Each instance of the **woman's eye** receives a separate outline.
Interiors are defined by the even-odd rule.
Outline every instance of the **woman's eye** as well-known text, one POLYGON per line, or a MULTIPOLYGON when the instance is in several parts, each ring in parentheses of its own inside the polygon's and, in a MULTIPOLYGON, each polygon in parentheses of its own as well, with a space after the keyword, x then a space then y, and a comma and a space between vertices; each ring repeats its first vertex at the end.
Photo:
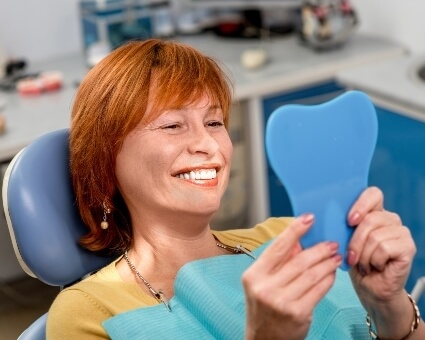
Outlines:
POLYGON ((163 129, 176 129, 180 126, 177 124, 168 124, 170 125, 166 125, 161 128, 163 129))
POLYGON ((224 123, 220 121, 211 121, 210 123, 209 121, 207 125, 211 127, 220 127, 224 125, 224 123))

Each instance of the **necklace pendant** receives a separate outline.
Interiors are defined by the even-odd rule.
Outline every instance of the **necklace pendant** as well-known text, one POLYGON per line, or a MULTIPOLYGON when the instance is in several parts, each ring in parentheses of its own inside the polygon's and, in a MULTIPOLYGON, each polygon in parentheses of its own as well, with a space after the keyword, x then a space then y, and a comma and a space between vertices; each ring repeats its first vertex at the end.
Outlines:
POLYGON ((160 290, 159 290, 156 296, 156 298, 162 302, 165 306, 170 313, 171 311, 171 309, 169 305, 169 300, 165 297, 164 293, 160 290))
POLYGON ((255 260, 256 258, 256 256, 251 252, 242 246, 241 245, 237 245, 236 248, 240 251, 244 253, 250 257, 255 260))

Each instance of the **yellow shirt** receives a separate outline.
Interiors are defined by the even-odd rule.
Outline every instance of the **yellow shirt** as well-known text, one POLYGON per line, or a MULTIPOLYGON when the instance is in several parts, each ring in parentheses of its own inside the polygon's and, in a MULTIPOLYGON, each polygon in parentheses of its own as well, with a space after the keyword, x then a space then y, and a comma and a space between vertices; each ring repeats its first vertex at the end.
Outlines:
MULTIPOLYGON (((46 331, 47 339, 108 339, 108 336, 102 326, 102 322, 120 313, 142 307, 158 304, 156 299, 142 290, 136 282, 124 282, 118 272, 115 265, 118 259, 96 273, 74 285, 61 291, 53 303, 49 311, 46 331)), ((222 243, 233 247, 240 245, 252 251, 279 234, 290 222, 292 218, 271 218, 253 228, 224 231, 213 231, 214 236, 222 243)))

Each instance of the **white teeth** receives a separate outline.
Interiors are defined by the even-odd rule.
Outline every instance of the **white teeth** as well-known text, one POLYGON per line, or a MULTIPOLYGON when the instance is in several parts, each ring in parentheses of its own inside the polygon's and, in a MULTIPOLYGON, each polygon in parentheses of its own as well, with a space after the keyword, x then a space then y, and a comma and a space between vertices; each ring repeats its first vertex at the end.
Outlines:
POLYGON ((176 175, 177 178, 185 179, 198 180, 202 179, 205 180, 212 179, 216 178, 216 174, 217 174, 215 169, 208 169, 206 170, 192 171, 176 175))

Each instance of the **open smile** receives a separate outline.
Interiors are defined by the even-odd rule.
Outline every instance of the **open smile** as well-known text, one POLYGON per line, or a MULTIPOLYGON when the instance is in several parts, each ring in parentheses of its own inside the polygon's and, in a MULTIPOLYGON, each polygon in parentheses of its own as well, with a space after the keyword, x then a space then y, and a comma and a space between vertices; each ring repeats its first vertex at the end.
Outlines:
POLYGON ((177 175, 174 176, 181 179, 192 180, 208 180, 215 179, 217 175, 217 170, 215 169, 202 169, 198 170, 194 170, 187 172, 177 174, 177 175))

